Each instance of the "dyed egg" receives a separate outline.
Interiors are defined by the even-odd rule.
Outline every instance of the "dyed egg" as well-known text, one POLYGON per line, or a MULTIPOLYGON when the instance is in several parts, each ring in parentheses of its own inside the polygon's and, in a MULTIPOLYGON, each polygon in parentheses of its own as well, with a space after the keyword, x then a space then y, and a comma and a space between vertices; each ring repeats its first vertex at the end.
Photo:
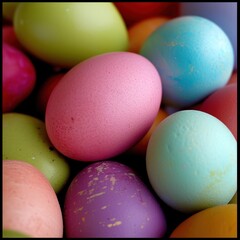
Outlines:
POLYGON ((47 135, 44 122, 34 117, 25 114, 19 113, 7 113, 2 116, 3 123, 2 124, 3 135, 2 136, 2 159, 10 160, 12 159, 25 161, 33 165, 41 171, 46 177, 50 182, 55 191, 58 192, 61 190, 66 183, 70 175, 70 169, 69 165, 64 156, 59 153, 52 145, 47 135))
POLYGON ((114 161, 101 161, 89 165, 84 169, 78 173, 71 183, 66 194, 64 206, 64 225, 67 238, 109 238, 118 237, 122 238, 127 237, 161 237, 165 234, 166 228, 166 220, 160 205, 153 195, 132 169, 125 165, 114 161))
POLYGON ((233 73, 229 80, 227 84, 236 83, 237 83, 237 72, 236 71, 234 72, 233 73))
POLYGON ((226 205, 222 205, 209 208, 201 211, 191 216, 184 221, 171 233, 170 238, 237 238, 237 204, 228 204, 226 205))
POLYGON ((138 22, 148 18, 153 17, 165 15, 172 14, 173 9, 170 8, 175 8, 175 3, 167 2, 114 2, 115 5, 122 16, 125 22, 128 27, 138 22))
POLYGON ((49 238, 54 237, 59 238, 63 237, 63 221, 62 214, 56 193, 45 176, 36 168, 27 162, 15 160, 3 160, 3 198, 2 213, 3 229, 8 229, 19 232, 28 236, 40 238, 44 237, 49 238))
POLYGON ((169 20, 168 18, 164 17, 151 17, 153 18, 148 18, 136 23, 133 25, 128 29, 129 41, 129 46, 128 51, 132 52, 139 53, 140 50, 142 45, 149 35, 160 26, 169 20))
POLYGON ((147 147, 146 160, 147 174, 151 184, 155 191, 162 200, 172 208, 184 213, 190 213, 198 211, 218 205, 226 204, 231 200, 237 189, 237 144, 236 140, 228 128, 221 121, 209 114, 195 110, 183 110, 172 114, 166 118, 160 123, 151 136, 147 147))
POLYGON ((39 113, 43 116, 45 116, 45 113, 48 100, 51 94, 51 93, 57 84, 61 79, 64 75, 64 73, 58 73, 46 79, 46 80, 41 86, 38 90, 36 101, 36 106, 38 110, 39 113))
POLYGON ((13 230, 5 229, 3 229, 2 236, 2 238, 31 238, 31 236, 29 236, 25 234, 24 234, 21 232, 13 230))
POLYGON ((237 69, 237 2, 184 2, 180 3, 179 8, 180 15, 196 15, 207 18, 208 19, 214 22, 222 28, 229 38, 233 47, 235 56, 234 68, 237 69))
POLYGON ((138 142, 147 132, 150 128, 159 110, 162 96, 161 79, 156 69, 150 61, 138 54, 127 52, 113 52, 96 56, 77 65, 67 72, 61 80, 53 90, 48 101, 45 120, 48 135, 53 145, 64 155, 72 159, 84 161, 93 161, 107 159, 122 153, 138 142))
POLYGON ((125 24, 119 12, 111 2, 63 2, 59 3, 51 2, 21 2, 15 12, 13 24, 18 39, 23 46, 32 54, 38 58, 52 65, 69 68, 90 57, 107 52, 118 51, 125 51, 128 47, 128 36, 125 24))
POLYGON ((150 138, 153 132, 160 122, 168 116, 167 112, 165 110, 161 109, 160 109, 150 129, 149 130, 141 140, 132 148, 129 151, 135 154, 144 155, 146 154, 147 146, 150 138))
POLYGON ((226 84, 232 73, 233 67, 233 62, 234 58, 232 45, 227 36, 221 28, 213 22, 204 18, 196 16, 186 16, 172 19, 153 32, 145 41, 139 53, 149 59, 156 67, 162 79, 163 91, 163 104, 175 107, 182 108, 191 106, 202 100, 210 94, 226 84))
POLYGON ((236 139, 237 141, 237 84, 235 83, 228 85, 219 89, 206 98, 200 106, 199 109, 200 110, 210 114, 214 116, 223 122, 230 130, 236 139))

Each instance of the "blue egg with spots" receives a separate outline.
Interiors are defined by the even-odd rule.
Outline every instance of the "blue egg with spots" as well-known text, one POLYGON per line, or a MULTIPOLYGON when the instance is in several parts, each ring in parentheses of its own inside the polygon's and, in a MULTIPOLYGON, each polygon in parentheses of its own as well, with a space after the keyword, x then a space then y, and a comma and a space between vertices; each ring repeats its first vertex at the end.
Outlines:
POLYGON ((234 51, 234 68, 236 71, 237 67, 237 2, 181 2, 180 5, 180 15, 184 16, 187 15, 197 15, 208 19, 211 20, 217 24, 222 28, 229 38, 232 44, 234 51))
POLYGON ((162 81, 163 93, 162 101, 164 105, 180 108, 185 108, 193 105, 199 102, 212 93, 226 84, 232 74, 234 62, 234 57, 233 48, 228 37, 222 29, 215 23, 205 18, 197 16, 185 16, 172 19, 162 25, 151 34, 145 41, 140 51, 141 54, 152 62, 158 71, 162 81))
POLYGON ((159 124, 151 136, 147 147, 146 158, 146 168, 150 183, 157 194, 164 202, 174 209, 186 213, 193 213, 214 206, 227 204, 230 201, 237 190, 237 142, 230 130, 220 120, 209 114, 201 111, 193 110, 181 110, 170 115, 159 124))

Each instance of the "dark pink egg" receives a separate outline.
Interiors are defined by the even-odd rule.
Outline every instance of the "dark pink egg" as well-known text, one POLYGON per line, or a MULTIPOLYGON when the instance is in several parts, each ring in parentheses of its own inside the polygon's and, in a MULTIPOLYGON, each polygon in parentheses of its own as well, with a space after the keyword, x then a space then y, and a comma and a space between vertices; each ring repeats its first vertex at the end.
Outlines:
POLYGON ((24 100, 30 95, 35 85, 36 81, 36 71, 34 66, 29 57, 20 50, 4 42, 2 45, 3 54, 2 52, 2 70, 3 68, 2 77, 2 110, 5 114, 5 112, 9 112, 13 110, 24 100))
POLYGON ((100 237, 98 238, 117 237, 161 237, 165 234, 166 228, 166 219, 158 201, 146 186, 134 172, 134 171, 127 166, 115 161, 100 161, 89 165, 78 174, 73 180, 67 190, 64 207, 64 217, 66 237, 69 238, 74 237, 79 238, 100 237))
POLYGON ((216 91, 207 98, 204 101, 200 106, 199 109, 200 110, 210 114, 214 116, 223 122, 230 130, 236 139, 237 141, 237 83, 232 83, 223 87, 216 91))

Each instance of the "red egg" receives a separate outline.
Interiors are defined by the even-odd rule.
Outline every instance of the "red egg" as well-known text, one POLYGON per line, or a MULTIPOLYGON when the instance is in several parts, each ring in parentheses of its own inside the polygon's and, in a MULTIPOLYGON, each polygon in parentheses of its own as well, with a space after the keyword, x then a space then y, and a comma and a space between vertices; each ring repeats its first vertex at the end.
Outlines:
POLYGON ((230 130, 236 139, 237 139, 237 84, 233 83, 219 89, 213 93, 200 105, 199 110, 203 111, 210 114, 214 116, 223 122, 230 130))
POLYGON ((235 71, 232 75, 227 83, 227 84, 236 83, 237 83, 237 71, 235 71))
POLYGON ((171 12, 175 11, 175 7, 174 3, 168 2, 114 2, 115 6, 117 7, 123 18, 127 26, 129 26, 141 20, 148 18, 162 15, 166 16, 174 14, 171 12))
POLYGON ((35 85, 36 79, 36 71, 34 66, 28 56, 18 49, 6 43, 2 43, 2 48, 3 52, 2 57, 2 70, 3 68, 2 77, 2 109, 3 113, 12 111, 17 106, 30 95, 35 85))
POLYGON ((52 76, 48 78, 40 88, 39 88, 36 102, 39 113, 43 115, 45 114, 45 112, 48 100, 51 94, 51 93, 57 84, 61 79, 64 75, 63 73, 59 73, 57 74, 52 76))
POLYGON ((23 48, 19 41, 18 40, 15 33, 14 29, 12 25, 4 25, 6 26, 2 26, 2 41, 9 44, 10 45, 16 47, 18 49, 23 50, 23 48))

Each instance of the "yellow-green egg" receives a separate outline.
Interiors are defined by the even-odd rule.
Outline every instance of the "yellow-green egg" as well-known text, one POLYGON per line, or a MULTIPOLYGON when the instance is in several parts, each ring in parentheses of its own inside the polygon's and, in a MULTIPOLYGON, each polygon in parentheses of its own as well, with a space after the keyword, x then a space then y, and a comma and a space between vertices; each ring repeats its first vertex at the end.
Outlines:
POLYGON ((3 130, 2 141, 2 159, 9 160, 13 159, 16 160, 22 160, 27 162, 33 165, 39 169, 47 178, 56 192, 60 191, 67 181, 70 175, 70 168, 68 163, 65 157, 58 152, 52 145, 49 139, 45 129, 45 123, 37 118, 25 114, 19 113, 5 113, 2 117, 3 122, 2 123, 3 130))

